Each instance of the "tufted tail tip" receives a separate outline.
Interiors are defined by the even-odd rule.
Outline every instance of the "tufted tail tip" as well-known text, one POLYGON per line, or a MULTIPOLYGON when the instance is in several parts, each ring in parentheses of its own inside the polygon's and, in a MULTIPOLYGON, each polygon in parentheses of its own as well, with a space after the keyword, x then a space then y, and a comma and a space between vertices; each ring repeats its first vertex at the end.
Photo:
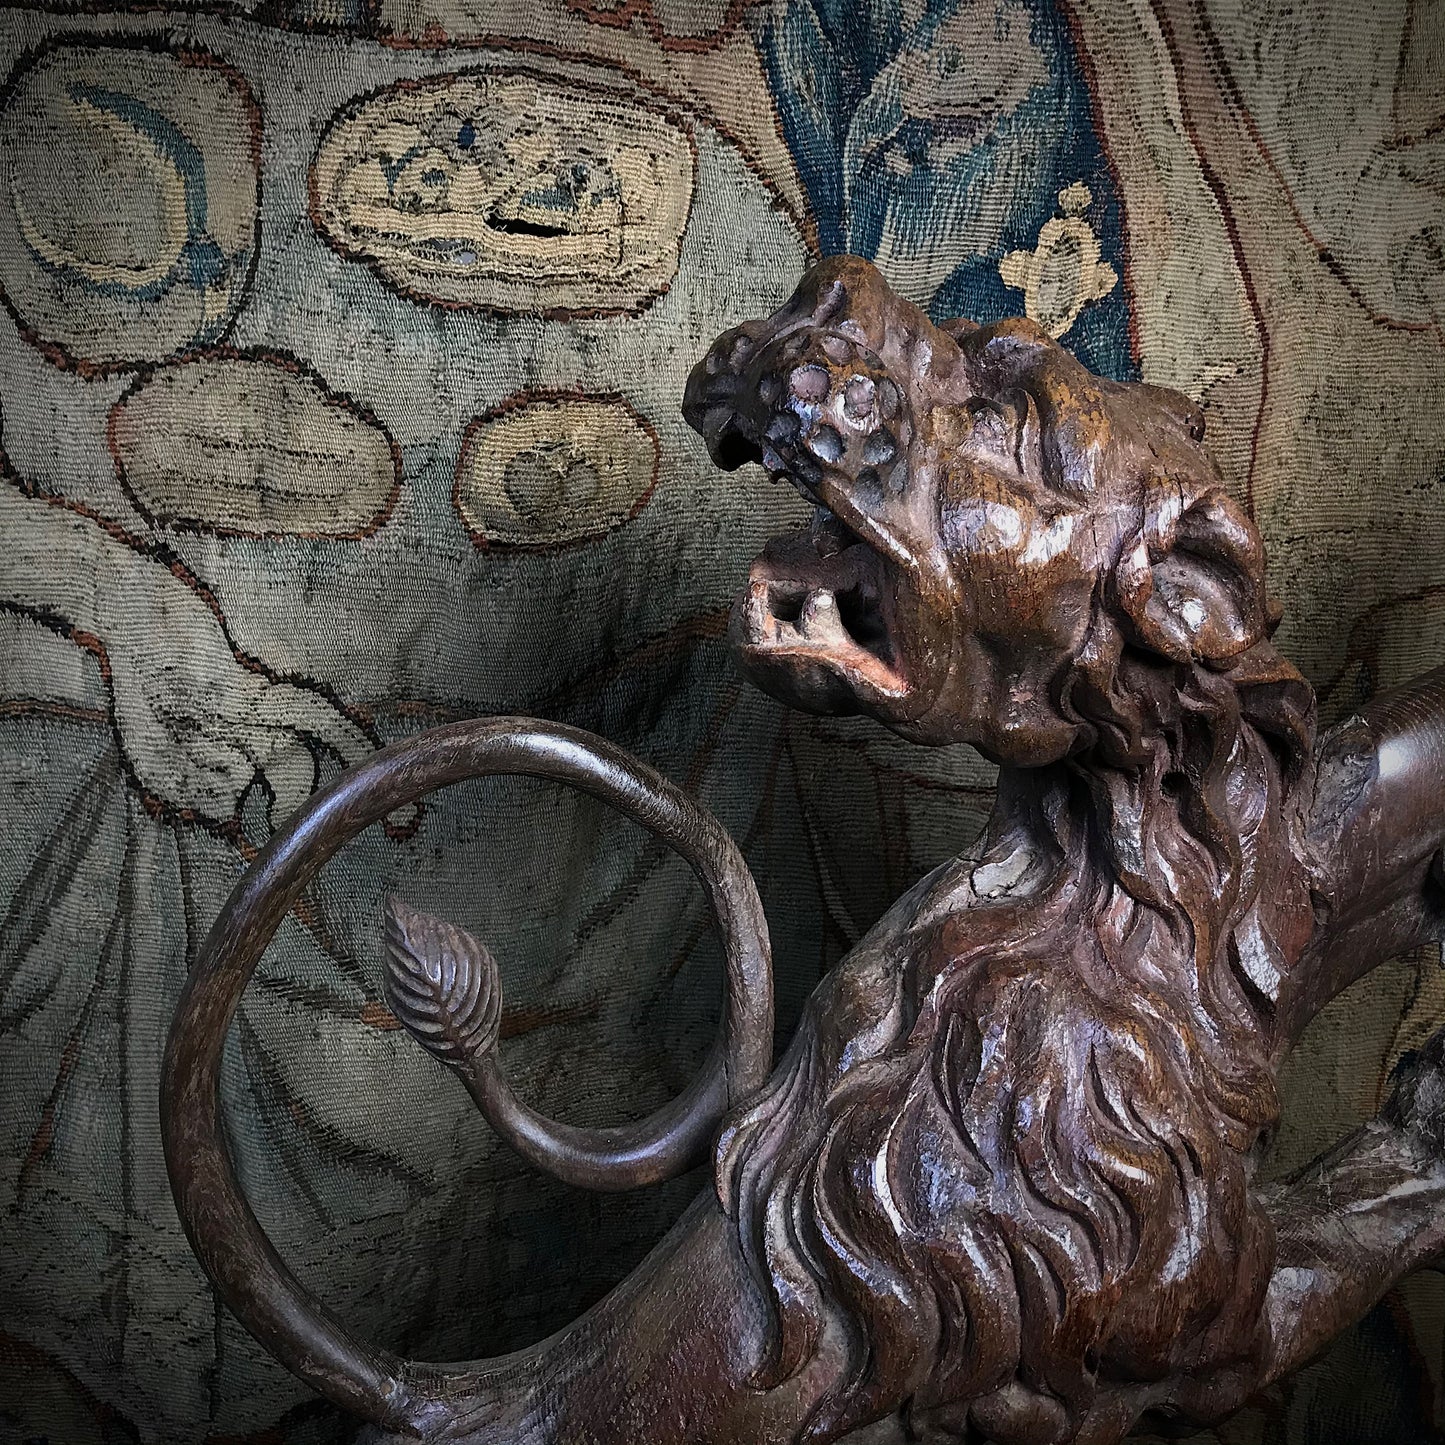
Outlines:
POLYGON ((501 978, 492 953, 465 929, 413 908, 397 896, 389 894, 384 905, 386 951, 383 986, 386 1000, 394 1015, 428 1052, 450 1065, 464 1065, 492 1051, 499 1038, 501 1007, 501 978))

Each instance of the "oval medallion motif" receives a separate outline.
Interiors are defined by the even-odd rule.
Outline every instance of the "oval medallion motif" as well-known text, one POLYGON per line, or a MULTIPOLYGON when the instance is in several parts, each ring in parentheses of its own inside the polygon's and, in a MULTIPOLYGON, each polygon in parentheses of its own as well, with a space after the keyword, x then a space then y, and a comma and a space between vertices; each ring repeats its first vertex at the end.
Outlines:
POLYGON ((310 174, 313 224, 344 255, 367 262, 389 283, 413 299, 506 311, 558 314, 637 311, 668 288, 677 268, 680 244, 691 202, 695 165, 691 137, 664 115, 618 95, 515 71, 462 73, 400 84, 352 104, 333 119, 320 144, 310 174))
POLYGON ((0 288, 28 337, 60 363, 96 370, 164 359, 219 340, 229 328, 248 287, 257 247, 260 120, 249 90, 240 76, 208 57, 117 45, 61 44, 40 53, 7 83, 0 118, 0 288))
POLYGON ((233 356, 179 363, 149 375, 118 401, 110 414, 109 440, 119 475, 139 508, 154 522, 229 534, 353 537, 371 533, 388 516, 400 484, 400 453, 377 421, 293 364, 269 358, 233 356))
POLYGON ((609 397, 553 396, 539 399, 535 395, 516 399, 475 420, 468 426, 459 458, 454 496, 459 514, 478 545, 543 547, 568 543, 599 535, 635 515, 648 501, 658 476, 659 448, 654 430, 621 399, 609 397))

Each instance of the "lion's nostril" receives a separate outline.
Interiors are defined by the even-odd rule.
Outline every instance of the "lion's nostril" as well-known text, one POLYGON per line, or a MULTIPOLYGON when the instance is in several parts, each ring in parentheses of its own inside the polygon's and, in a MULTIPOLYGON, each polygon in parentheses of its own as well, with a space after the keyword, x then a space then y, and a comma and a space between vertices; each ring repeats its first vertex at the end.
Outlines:
POLYGON ((807 446, 814 454, 826 463, 836 463, 844 453, 844 443, 840 434, 832 427, 825 424, 816 428, 807 438, 807 446))
POLYGON ((704 435, 711 435, 710 451, 716 463, 724 470, 733 471, 746 464, 763 460, 759 447, 732 427, 730 416, 726 419, 715 416, 713 411, 704 416, 704 435))
POLYGON ((844 405, 846 414, 853 419, 863 419, 871 412, 876 390, 874 382, 866 376, 854 375, 848 380, 844 392, 844 405))
POLYGON ((790 377, 790 387, 794 395, 798 400, 808 404, 818 404, 825 400, 830 390, 831 380, 829 373, 825 368, 815 363, 811 363, 794 369, 790 377))
POLYGON ((738 389, 737 378, 729 373, 724 373, 713 377, 704 384, 699 393, 700 400, 706 405, 711 406, 730 400, 736 396, 738 389))

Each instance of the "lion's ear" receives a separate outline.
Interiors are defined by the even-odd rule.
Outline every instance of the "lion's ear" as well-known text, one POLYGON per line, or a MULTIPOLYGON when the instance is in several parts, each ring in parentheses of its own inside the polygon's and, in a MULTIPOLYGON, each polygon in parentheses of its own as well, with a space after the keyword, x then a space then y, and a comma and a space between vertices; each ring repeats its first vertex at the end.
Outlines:
POLYGON ((1121 559, 1115 576, 1118 599, 1135 641, 1174 660, 1223 663, 1264 638, 1268 630, 1263 549, 1257 529, 1244 511, 1220 489, 1213 487, 1191 501, 1181 501, 1179 492, 1172 488, 1150 505, 1147 525, 1121 559))

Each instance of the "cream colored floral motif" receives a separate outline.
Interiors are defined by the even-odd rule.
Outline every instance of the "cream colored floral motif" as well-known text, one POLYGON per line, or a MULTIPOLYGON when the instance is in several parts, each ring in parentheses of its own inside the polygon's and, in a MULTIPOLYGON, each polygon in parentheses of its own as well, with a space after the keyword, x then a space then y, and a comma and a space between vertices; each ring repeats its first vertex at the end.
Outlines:
POLYGON ((998 271, 1005 284, 1024 291, 1026 316, 1043 326, 1054 338, 1062 338, 1074 324, 1086 304, 1107 295, 1117 283, 1117 273, 1111 265, 1102 261, 1099 238, 1084 216, 1093 199, 1089 188, 1077 181, 1059 193, 1059 205, 1064 214, 1043 224, 1034 251, 1014 250, 1001 260, 998 271))

